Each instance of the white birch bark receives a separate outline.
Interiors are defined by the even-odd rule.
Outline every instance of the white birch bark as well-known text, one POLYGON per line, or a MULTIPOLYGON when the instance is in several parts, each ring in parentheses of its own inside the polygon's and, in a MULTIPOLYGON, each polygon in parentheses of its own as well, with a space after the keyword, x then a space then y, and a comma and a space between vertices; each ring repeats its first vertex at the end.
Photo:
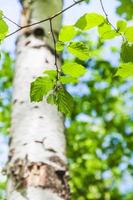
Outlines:
MULTIPOLYGON (((16 59, 16 65, 14 81, 13 94, 12 120, 11 131, 11 140, 9 156, 9 161, 7 171, 9 175, 7 194, 7 200, 56 200, 69 199, 66 177, 66 167, 65 144, 64 127, 62 114, 58 112, 56 106, 49 105, 45 102, 35 103, 31 103, 29 95, 30 93, 30 84, 35 78, 41 75, 44 70, 55 68, 54 63, 54 56, 49 45, 51 45, 51 41, 49 31, 49 22, 41 24, 39 27, 31 27, 31 29, 26 30, 20 34, 17 44, 16 59), (45 32, 45 37, 42 36, 42 28, 45 32)), ((26 19, 26 14, 22 15, 22 20, 30 22, 35 22, 56 13, 62 9, 62 0, 33 0, 30 2, 26 0, 23 3, 25 9, 28 14, 28 18, 26 19)), ((54 20, 54 30, 58 33, 61 23, 61 17, 54 20)))

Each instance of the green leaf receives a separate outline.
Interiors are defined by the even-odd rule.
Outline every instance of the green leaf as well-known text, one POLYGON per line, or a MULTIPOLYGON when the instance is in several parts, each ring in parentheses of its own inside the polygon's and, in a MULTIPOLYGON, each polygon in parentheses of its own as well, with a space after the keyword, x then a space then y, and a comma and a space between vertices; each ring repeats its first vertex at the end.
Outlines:
POLYGON ((121 32, 124 32, 126 28, 127 24, 126 21, 122 20, 118 20, 117 23, 117 30, 121 32))
POLYGON ((45 95, 53 88, 54 84, 49 77, 38 77, 36 80, 31 83, 31 87, 30 94, 31 101, 33 101, 38 102, 43 100, 43 96, 45 95))
POLYGON ((70 115, 73 109, 74 101, 73 102, 73 97, 62 87, 56 91, 56 104, 58 108, 58 110, 66 115, 70 115))
POLYGON ((82 42, 71 42, 68 46, 68 51, 77 57, 82 60, 87 60, 90 56, 90 51, 88 47, 82 42))
POLYGON ((53 104, 51 105, 56 104, 56 97, 54 93, 50 94, 49 94, 47 98, 47 103, 51 104, 53 104))
POLYGON ((3 40, 7 34, 8 32, 8 27, 5 21, 4 20, 0 20, 0 40, 3 40))
POLYGON ((56 50, 59 51, 63 51, 64 47, 65 44, 63 42, 59 41, 56 43, 56 50))
POLYGON ((102 40, 110 39, 114 38, 114 37, 119 35, 120 34, 116 33, 116 31, 111 29, 111 25, 106 23, 103 24, 98 27, 98 29, 99 35, 102 40))
POLYGON ((60 82, 63 84, 76 83, 78 82, 78 79, 74 77, 70 76, 60 76, 60 82))
POLYGON ((131 45, 127 43, 123 43, 121 49, 121 57, 122 61, 126 63, 129 62, 133 62, 133 44, 131 45))
POLYGON ((67 62, 69 63, 65 63, 61 68, 64 74, 71 75, 72 77, 76 77, 76 78, 81 76, 84 75, 87 70, 86 71, 85 67, 75 62, 67 62))
POLYGON ((120 76, 124 78, 128 77, 132 77, 133 75, 133 63, 131 62, 127 63, 124 63, 120 65, 116 74, 116 76, 120 76))
POLYGON ((76 22, 75 26, 83 30, 88 30, 97 26, 103 23, 105 19, 102 15, 95 13, 89 13, 84 15, 76 22))
POLYGON ((53 93, 48 95, 47 99, 47 103, 52 104, 53 106, 53 104, 57 105, 58 110, 66 115, 70 115, 73 109, 73 106, 74 104, 72 96, 61 86, 59 86, 53 93))
POLYGON ((61 31, 60 29, 59 37, 59 41, 66 42, 70 41, 72 39, 76 36, 77 32, 76 28, 75 27, 70 25, 71 26, 66 26, 62 27, 61 31))
POLYGON ((133 42, 133 26, 129 26, 131 27, 127 27, 125 31, 125 37, 127 38, 128 42, 133 42))
POLYGON ((57 71, 55 70, 45 70, 43 73, 47 75, 48 75, 51 80, 55 80, 55 79, 57 75, 57 71))

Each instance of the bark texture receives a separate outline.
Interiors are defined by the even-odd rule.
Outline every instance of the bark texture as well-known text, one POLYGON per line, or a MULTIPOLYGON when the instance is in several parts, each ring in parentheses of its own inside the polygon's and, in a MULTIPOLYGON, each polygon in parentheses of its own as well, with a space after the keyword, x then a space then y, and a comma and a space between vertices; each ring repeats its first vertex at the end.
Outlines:
MULTIPOLYGON (((69 199, 69 195, 67 181, 66 156, 65 155, 65 144, 64 127, 62 114, 58 112, 56 107, 49 105, 45 102, 35 103, 31 103, 29 98, 30 88, 30 83, 37 77, 41 75, 44 70, 52 69, 55 68, 54 63, 54 57, 51 36, 49 33, 51 29, 48 22, 38 26, 30 27, 30 29, 25 29, 18 38, 17 45, 17 51, 16 66, 14 82, 13 97, 12 122, 11 131, 11 137, 9 157, 7 172, 9 177, 7 193, 7 200, 63 200, 69 199)), ((56 13, 62 9, 62 0, 51 0, 53 1, 45 0, 25 0, 22 1, 23 7, 21 19, 21 25, 25 25, 28 23, 35 22, 56 13)), ((57 17, 53 23, 54 31, 57 35, 61 25, 61 17, 57 17)))

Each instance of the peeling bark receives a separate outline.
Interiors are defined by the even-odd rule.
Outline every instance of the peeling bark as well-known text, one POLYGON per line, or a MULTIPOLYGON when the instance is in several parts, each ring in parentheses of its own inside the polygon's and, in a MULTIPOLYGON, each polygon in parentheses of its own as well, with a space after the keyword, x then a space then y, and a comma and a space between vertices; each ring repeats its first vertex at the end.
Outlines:
MULTIPOLYGON (((17 41, 17 54, 15 75, 14 82, 12 115, 11 136, 9 158, 7 168, 7 175, 9 176, 7 194, 7 200, 69 200, 69 190, 67 182, 67 174, 65 146, 64 125, 64 120, 62 114, 58 112, 56 106, 48 105, 45 101, 37 103, 31 103, 29 96, 31 83, 34 79, 42 74, 44 70, 55 69, 54 62, 53 46, 50 38, 48 38, 49 33, 49 24, 45 23, 38 27, 32 27, 24 32, 22 32, 17 41)), ((62 8, 62 0, 53 0, 50 4, 48 0, 29 1, 23 0, 25 10, 25 4, 28 14, 28 20, 24 10, 22 12, 22 17, 25 21, 35 22, 55 13, 62 8)), ((54 21, 55 32, 58 32, 61 24, 61 17, 56 18, 54 21)))

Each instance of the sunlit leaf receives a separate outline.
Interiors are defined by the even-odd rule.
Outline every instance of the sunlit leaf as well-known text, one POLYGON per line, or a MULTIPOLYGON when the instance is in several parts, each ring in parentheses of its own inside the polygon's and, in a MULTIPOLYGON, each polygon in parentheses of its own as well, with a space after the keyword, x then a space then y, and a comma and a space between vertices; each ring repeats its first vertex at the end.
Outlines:
POLYGON ((71 42, 68 46, 68 51, 77 57, 82 60, 87 60, 90 56, 90 51, 88 47, 82 42, 71 42))
POLYGON ((60 82, 63 84, 76 83, 78 82, 78 79, 76 77, 68 76, 61 76, 60 78, 60 82))
POLYGON ((60 30, 59 37, 59 41, 66 42, 70 41, 72 39, 76 36, 77 32, 76 28, 73 26, 66 26, 62 27, 62 29, 60 30))
POLYGON ((69 63, 65 63, 61 68, 64 74, 71 75, 69 76, 75 77, 79 77, 84 75, 86 71, 85 67, 75 62, 67 62, 69 63))
POLYGON ((105 19, 102 15, 95 13, 89 13, 84 15, 76 22, 75 26, 83 30, 88 30, 97 26, 103 23, 105 19))
POLYGON ((106 23, 101 25, 98 27, 98 29, 99 35, 102 40, 111 39, 119 35, 120 34, 116 33, 116 31, 111 29, 111 25, 106 23))
POLYGON ((127 27, 125 31, 125 35, 127 39, 129 42, 133 42, 133 26, 129 26, 131 27, 127 27))
POLYGON ((0 20, 0 40, 3 40, 7 34, 8 32, 8 27, 5 21, 4 20, 0 20))
POLYGON ((51 80, 55 80, 55 79, 57 75, 57 71, 55 70, 46 70, 45 69, 44 74, 48 75, 51 80))
POLYGON ((63 51, 64 47, 65 44, 63 42, 59 41, 56 43, 56 50, 59 51, 63 51))
POLYGON ((131 62, 127 63, 124 63, 120 65, 116 74, 116 76, 120 76, 124 78, 131 77, 133 77, 133 63, 131 62))
POLYGON ((122 20, 118 20, 117 23, 117 27, 118 31, 123 32, 125 31, 127 25, 126 21, 122 20))

